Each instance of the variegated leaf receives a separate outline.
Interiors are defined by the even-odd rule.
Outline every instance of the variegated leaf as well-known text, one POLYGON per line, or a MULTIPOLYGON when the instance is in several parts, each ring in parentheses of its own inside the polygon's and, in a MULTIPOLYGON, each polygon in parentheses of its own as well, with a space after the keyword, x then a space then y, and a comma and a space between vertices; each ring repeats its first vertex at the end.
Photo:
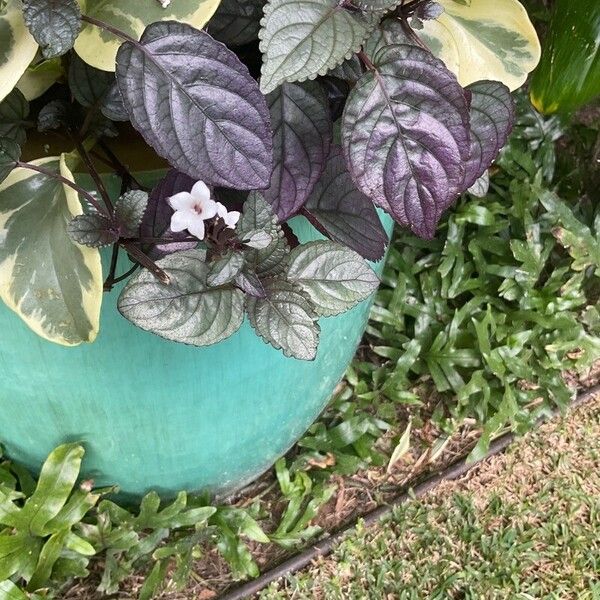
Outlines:
MULTIPOLYGON (((44 338, 61 345, 71 346, 93 341, 97 335, 102 297, 102 274, 99 250, 81 246, 72 241, 67 232, 67 227, 72 218, 83 213, 77 193, 73 189, 48 176, 23 168, 16 168, 0 186, 0 297, 10 309, 16 312, 31 329, 44 338)), ((34 164, 61 174, 64 178, 73 179, 63 156, 38 159, 34 164)))
POLYGON ((501 81, 511 90, 515 90, 523 84, 540 59, 540 44, 535 30, 524 7, 516 0, 478 0, 467 3, 454 0, 438 0, 445 10, 437 20, 425 21, 419 35, 437 57, 442 59, 446 65, 457 77, 461 85, 466 86, 476 81, 485 80, 501 81))
MULTIPOLYGON (((137 39, 149 24, 159 21, 178 21, 190 24, 199 29, 203 27, 213 15, 220 3, 220 0, 175 0, 163 9, 160 2, 153 0, 79 0, 83 14, 104 21, 137 39)), ((108 71, 114 71, 117 51, 123 40, 110 33, 85 23, 75 45, 75 49, 81 58, 96 68, 108 71)))
POLYGON ((38 46, 32 35, 28 31, 24 21, 19 0, 8 0, 6 11, 0 15, 0 100, 7 96, 9 92, 13 89, 35 56, 38 46))

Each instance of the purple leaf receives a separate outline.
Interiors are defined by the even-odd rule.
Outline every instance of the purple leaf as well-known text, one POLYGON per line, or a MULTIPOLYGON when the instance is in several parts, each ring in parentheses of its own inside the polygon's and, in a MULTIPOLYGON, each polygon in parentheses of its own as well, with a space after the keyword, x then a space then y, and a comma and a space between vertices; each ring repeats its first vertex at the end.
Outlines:
POLYGON ((503 83, 492 81, 478 81, 468 86, 466 90, 470 97, 470 120, 471 130, 470 155, 466 165, 465 176, 460 192, 468 189, 484 174, 505 144, 514 125, 515 119, 515 110, 514 101, 508 88, 503 83))
POLYGON ((348 246, 369 260, 378 260, 383 256, 388 239, 371 200, 357 189, 349 174, 340 147, 333 147, 324 172, 314 189, 304 209, 304 213, 315 226, 333 240, 348 246))
POLYGON ((468 107, 463 90, 452 73, 427 51, 415 46, 398 45, 385 47, 376 56, 376 68, 364 75, 350 94, 343 117, 342 136, 344 151, 351 175, 360 189, 402 224, 421 237, 432 238, 442 213, 456 198, 464 178, 464 165, 469 153, 468 107))
POLYGON ((117 81, 122 98, 133 125, 157 152, 183 173, 211 184, 240 189, 264 188, 268 185, 272 164, 272 142, 268 108, 256 82, 233 52, 204 32, 182 23, 167 21, 148 25, 139 42, 128 41, 121 46, 117 55, 117 81))
POLYGON ((166 175, 151 192, 148 201, 148 205, 140 227, 141 238, 158 238, 167 237, 179 240, 171 243, 152 243, 147 253, 152 259, 158 259, 175 252, 195 248, 199 242, 186 242, 180 241, 189 237, 187 232, 174 233, 170 231, 170 221, 174 212, 166 199, 180 192, 189 192, 196 181, 184 174, 172 169, 166 175))
POLYGON ((264 190, 264 197, 269 202, 280 221, 284 221, 299 210, 306 201, 322 172, 332 139, 332 125, 327 97, 317 82, 308 81, 301 84, 293 83, 285 83, 267 96, 274 136, 274 166, 269 189, 264 190))

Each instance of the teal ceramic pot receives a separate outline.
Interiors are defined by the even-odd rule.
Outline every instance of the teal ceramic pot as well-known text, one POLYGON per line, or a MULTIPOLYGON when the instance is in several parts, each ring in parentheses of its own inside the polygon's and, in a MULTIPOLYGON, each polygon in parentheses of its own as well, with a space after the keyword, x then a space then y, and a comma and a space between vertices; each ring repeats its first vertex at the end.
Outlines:
MULTIPOLYGON (((316 360, 308 362, 287 358, 257 337, 247 321, 233 337, 213 347, 195 348, 170 342, 136 328, 121 317, 116 308, 118 288, 104 298, 99 336, 94 344, 71 348, 56 346, 37 337, 7 308, 0 305, 0 439, 8 455, 36 471, 52 448, 67 441, 83 441, 86 451, 83 476, 94 479, 98 486, 117 484, 125 496, 138 496, 152 489, 168 497, 182 490, 227 494, 247 484, 267 469, 296 442, 322 411, 349 364, 365 328, 371 302, 364 302, 345 315, 321 320, 321 340, 316 360)), ((292 223, 299 238, 304 241, 320 237, 304 218, 292 223)), ((389 232, 392 222, 383 215, 389 232)), ((382 263, 374 267, 381 272, 382 263)))

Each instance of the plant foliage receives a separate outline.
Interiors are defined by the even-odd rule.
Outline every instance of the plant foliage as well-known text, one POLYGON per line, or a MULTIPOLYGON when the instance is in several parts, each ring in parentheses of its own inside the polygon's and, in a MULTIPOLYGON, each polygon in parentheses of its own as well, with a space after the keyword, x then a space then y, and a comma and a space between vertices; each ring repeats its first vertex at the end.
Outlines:
POLYGON ((214 344, 234 334, 246 318, 262 338, 291 357, 310 359, 316 357, 320 317, 337 315, 370 295, 377 283, 366 261, 382 259, 388 241, 375 206, 384 210, 400 224, 424 238, 433 238, 442 215, 469 188, 485 192, 486 173, 506 140, 514 121, 510 89, 533 68, 539 51, 534 30, 517 0, 502 0, 498 13, 489 19, 472 3, 380 0, 246 0, 239 2, 212 0, 148 0, 143 7, 134 1, 8 0, 0 17, 0 31, 11 32, 0 41, 0 136, 4 138, 0 173, 10 179, 0 187, 1 213, 5 215, 3 240, 27 239, 22 245, 5 244, 0 251, 3 300, 36 332, 57 343, 71 345, 95 339, 102 292, 131 277, 118 302, 121 313, 135 324, 170 340, 197 345, 214 344), (109 142, 129 130, 128 121, 147 145, 173 169, 146 191, 109 142), (20 161, 18 148, 35 125, 42 134, 68 137, 75 149, 59 170, 39 161, 20 161), (56 237, 55 285, 42 292, 13 267, 26 257, 35 273, 46 270, 45 257, 30 250, 41 235, 56 237), (44 195, 54 186, 54 220, 38 219, 40 197, 14 210, 15 195, 45 179, 44 195), (302 245, 287 220, 305 217, 328 241, 302 245), (67 80, 69 91, 56 86, 31 108, 12 77, 4 77, 6 63, 19 76, 27 69, 27 98, 38 98, 53 82, 67 80), (440 25, 469 42, 456 56, 443 39, 435 39, 440 25), (121 178, 120 196, 111 198, 98 165, 103 164, 121 178), (99 248, 112 245, 113 256, 103 286, 99 285, 99 248), (134 262, 128 273, 116 274, 120 249, 134 262), (472 78, 471 59, 486 65, 482 80, 472 78), (87 171, 91 184, 82 185, 71 169, 87 171), (43 57, 28 68, 39 44, 43 57), (77 276, 66 283, 66 263, 77 276))

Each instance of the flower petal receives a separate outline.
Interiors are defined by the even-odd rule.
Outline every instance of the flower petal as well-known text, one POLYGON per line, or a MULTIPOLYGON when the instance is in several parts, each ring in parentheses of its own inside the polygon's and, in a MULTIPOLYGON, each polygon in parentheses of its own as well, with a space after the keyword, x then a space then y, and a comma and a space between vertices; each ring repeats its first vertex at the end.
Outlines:
POLYGON ((217 210, 217 215, 221 218, 225 220, 227 216, 227 209, 222 203, 218 202, 216 202, 217 210))
POLYGON ((205 228, 204 221, 200 215, 195 214, 193 219, 187 228, 189 232, 200 240, 203 240, 205 236, 205 228))
POLYGON ((240 218, 241 214, 240 212, 236 211, 232 211, 228 212, 224 220, 225 220, 226 225, 230 228, 235 228, 236 225, 240 218))
POLYGON ((217 204, 213 199, 209 199, 199 203, 201 208, 200 215, 202 219, 207 220, 212 218, 217 215, 217 204))
POLYGON ((191 193, 187 192, 180 192, 168 198, 168 202, 173 209, 177 211, 182 210, 190 209, 194 206, 195 202, 193 197, 191 193))
POLYGON ((210 199, 210 191, 206 184, 202 181, 197 181, 192 188, 191 193, 192 196, 196 202, 201 201, 206 201, 210 199))
POLYGON ((171 231, 176 232, 180 232, 186 230, 189 226, 198 216, 193 210, 177 210, 172 216, 170 225, 171 231))

